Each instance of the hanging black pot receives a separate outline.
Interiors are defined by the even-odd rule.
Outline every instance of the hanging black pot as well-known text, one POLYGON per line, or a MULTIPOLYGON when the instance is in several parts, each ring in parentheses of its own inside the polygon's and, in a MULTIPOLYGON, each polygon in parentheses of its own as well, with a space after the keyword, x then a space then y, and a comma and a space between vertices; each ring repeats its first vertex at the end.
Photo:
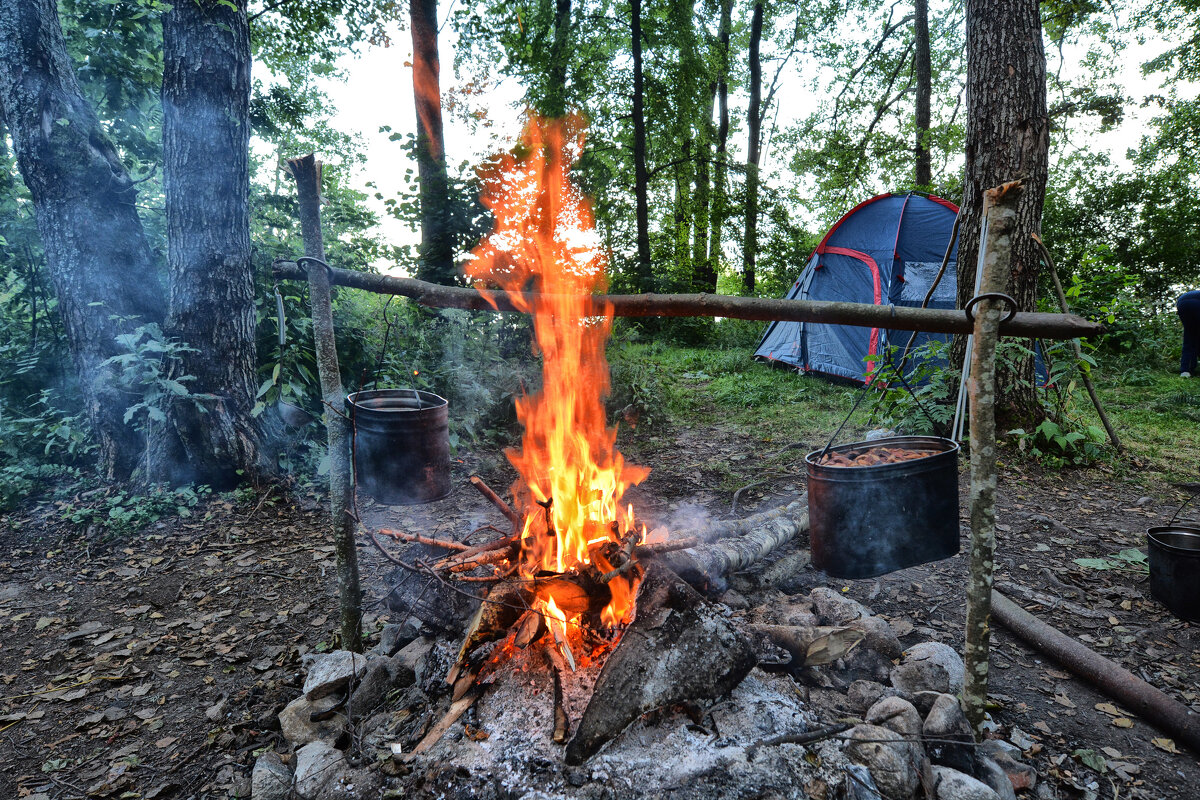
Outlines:
POLYGON ((856 442, 809 453, 806 457, 808 484, 810 533, 813 566, 836 578, 870 578, 912 566, 952 557, 959 552, 958 445, 953 440, 930 436, 898 436, 863 442, 856 442), (933 452, 929 455, 899 462, 862 466, 838 466, 821 463, 826 453, 838 453, 852 457, 858 452, 881 447, 933 452))
POLYGON ((396 505, 425 503, 444 498, 451 490, 449 466, 448 405, 446 400, 432 393, 411 389, 385 389, 357 392, 349 395, 347 400, 354 429, 354 466, 357 487, 381 503, 396 505))

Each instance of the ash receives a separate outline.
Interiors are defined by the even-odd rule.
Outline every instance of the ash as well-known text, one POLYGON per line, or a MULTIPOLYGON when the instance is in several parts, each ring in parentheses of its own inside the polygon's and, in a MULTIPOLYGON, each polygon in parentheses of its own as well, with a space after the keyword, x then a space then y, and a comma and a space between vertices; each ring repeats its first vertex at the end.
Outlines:
MULTIPOLYGON (((691 800, 729 800, 753 797, 806 798, 805 786, 816 780, 830 785, 839 782, 845 758, 837 742, 808 747, 820 757, 805 756, 805 748, 793 745, 767 747, 750 754, 751 745, 782 732, 802 732, 814 724, 791 678, 754 670, 728 697, 709 706, 665 709, 645 715, 579 768, 563 764, 563 746, 553 742, 553 680, 533 647, 500 670, 493 685, 472 710, 471 724, 489 735, 487 739, 447 738, 413 762, 414 774, 425 773, 424 789, 431 797, 530 800, 557 798, 687 798, 691 800)), ((573 722, 579 720, 599 671, 598 665, 563 675, 564 704, 573 722)))

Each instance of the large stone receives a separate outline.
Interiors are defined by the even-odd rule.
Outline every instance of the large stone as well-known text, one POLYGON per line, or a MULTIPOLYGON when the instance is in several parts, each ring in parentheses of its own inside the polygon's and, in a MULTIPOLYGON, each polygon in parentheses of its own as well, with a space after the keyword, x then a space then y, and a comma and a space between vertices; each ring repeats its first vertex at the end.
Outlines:
POLYGON ((931 662, 939 665, 946 671, 949 682, 949 691, 956 694, 962 690, 964 684, 965 666, 962 658, 951 646, 937 642, 923 642, 909 648, 905 651, 904 658, 905 663, 919 662, 931 662))
POLYGON ((956 696, 943 693, 934 704, 922 725, 922 732, 930 758, 933 763, 949 767, 970 774, 975 773, 975 744, 971 727, 956 696))
POLYGON ((886 687, 880 682, 859 679, 852 682, 847 691, 847 700, 851 709, 860 714, 864 712, 885 696, 896 696, 896 690, 890 687, 886 687))
POLYGON ((883 800, 870 772, 866 767, 856 764, 846 764, 843 769, 844 771, 843 794, 846 800, 883 800))
POLYGON ((845 751, 851 761, 867 767, 880 791, 889 800, 910 800, 918 784, 918 774, 910 758, 910 748, 900 735, 886 728, 865 723, 851 729, 845 751))
POLYGON ((866 616, 849 622, 848 626, 854 629, 862 631, 865 635, 863 645, 889 659, 895 659, 901 656, 904 649, 888 622, 879 616, 866 616))
POLYGON ((339 777, 345 766, 345 755, 322 741, 316 741, 308 744, 298 750, 295 755, 295 792, 303 800, 315 800, 325 786, 339 777))
POLYGON ((994 760, 978 753, 976 759, 976 777, 996 792, 1000 800, 1016 800, 1015 791, 1004 769, 997 764, 994 760))
POLYGON ((251 780, 251 800, 287 800, 292 785, 292 774, 289 768, 283 765, 278 755, 273 752, 268 752, 259 757, 256 761, 252 771, 251 780))
POLYGON ((432 637, 418 637, 394 655, 391 660, 394 681, 397 686, 404 686, 408 675, 413 675, 408 685, 415 683, 419 686, 424 686, 432 675, 436 640, 432 637))
POLYGON ((949 675, 944 667, 930 661, 907 661, 891 669, 890 680, 893 686, 905 697, 915 702, 918 694, 925 692, 947 693, 950 689, 949 675))
POLYGON ((845 625, 850 622, 871 616, 870 610, 856 601, 828 587, 817 587, 811 591, 810 598, 822 623, 828 625, 845 625))
POLYGON ((347 718, 340 712, 329 712, 341 702, 336 697, 328 696, 311 701, 302 696, 288 704, 279 714, 280 729, 285 739, 297 747, 319 740, 335 742, 347 728, 347 718), (317 722, 312 719, 314 714, 320 718, 317 722))
POLYGON ((393 687, 393 673, 390 660, 382 658, 370 658, 358 682, 351 695, 348 709, 355 719, 360 719, 365 715, 370 713, 381 704, 393 687))
POLYGON ((382 657, 389 658, 411 642, 420 636, 421 624, 417 621, 411 618, 402 624, 390 624, 385 626, 380 633, 380 640, 373 650, 382 657))
POLYGON ((1037 785, 1037 774, 1035 768, 1016 759, 1006 753, 994 753, 990 756, 1005 772, 1013 788, 1017 791, 1032 789, 1037 785))
POLYGON ((909 744, 910 758, 913 763, 919 763, 924 756, 921 740, 922 720, 915 707, 908 701, 896 696, 890 696, 881 699, 869 708, 865 716, 868 723, 884 727, 900 735, 909 744))
POLYGON ((999 795, 987 785, 964 773, 942 766, 933 766, 933 775, 936 800, 999 800, 999 795))
POLYGON ((347 690, 353 682, 362 674, 366 664, 366 657, 360 654, 340 650, 325 654, 314 654, 306 655, 303 660, 307 670, 303 691, 307 699, 314 700, 347 690))

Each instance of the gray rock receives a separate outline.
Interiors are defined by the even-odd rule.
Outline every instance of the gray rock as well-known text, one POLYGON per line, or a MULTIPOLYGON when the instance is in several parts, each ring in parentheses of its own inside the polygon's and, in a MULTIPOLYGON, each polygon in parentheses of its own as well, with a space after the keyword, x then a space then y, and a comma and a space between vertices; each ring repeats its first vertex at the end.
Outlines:
POLYGON ((863 441, 873 441, 893 437, 898 435, 896 431, 894 430, 883 428, 870 430, 863 435, 863 441))
POLYGON ((884 696, 895 696, 896 690, 890 687, 886 687, 880 682, 859 679, 852 682, 847 691, 847 699, 851 709, 859 713, 866 711, 884 696))
POLYGON ((890 659, 900 658, 904 650, 890 625, 883 618, 875 616, 866 616, 850 622, 849 627, 861 631, 866 635, 862 645, 890 659))
POLYGON ((402 624, 388 624, 381 630, 380 641, 373 650, 384 658, 389 658, 411 642, 420 636, 421 623, 411 618, 402 624))
POLYGON ((855 764, 846 764, 844 768, 843 795, 849 800, 883 800, 869 770, 863 766, 855 764))
POLYGON ((915 701, 920 693, 926 692, 947 693, 950 689, 950 682, 948 672, 939 664, 928 661, 907 661, 891 669, 890 678, 891 683, 905 698, 915 701))
POLYGON ((851 729, 845 751, 849 759, 868 768, 882 795, 890 800, 908 800, 918 786, 918 775, 909 757, 910 749, 900 735, 886 728, 868 724, 857 726, 851 729))
POLYGON ((325 654, 311 654, 304 656, 303 661, 307 669, 307 673, 303 690, 306 698, 313 700, 348 689, 352 681, 362 674, 366 664, 366 656, 348 651, 340 650, 325 654))
POLYGON ((937 642, 923 642, 908 648, 905 652, 904 662, 930 662, 938 664, 945 669, 949 680, 950 692, 956 693, 962 690, 964 684, 965 666, 962 658, 951 646, 937 642))
POLYGON ((933 763, 945 766, 970 774, 975 773, 975 745, 971 727, 956 696, 944 693, 935 702, 925 720, 922 729, 930 759, 933 763))
POLYGON ((345 766, 345 755, 322 741, 314 741, 299 749, 295 755, 295 792, 303 800, 315 800, 325 786, 338 778, 345 766))
POLYGON ((823 624, 832 625, 844 625, 854 620, 865 618, 871 616, 871 612, 865 606, 833 589, 826 587, 818 587, 811 590, 810 597, 818 616, 823 624))
POLYGON ((989 786, 1001 800, 1016 800, 1015 791, 1004 769, 991 758, 977 754, 976 761, 976 777, 983 783, 989 786))
POLYGON ((906 698, 910 700, 924 719, 928 715, 934 704, 941 697, 944 692, 930 691, 919 691, 906 698))
POLYGON ((919 763, 924 756, 921 740, 922 720, 915 707, 910 702, 899 697, 894 696, 883 698, 869 708, 865 716, 866 722, 889 729, 903 737, 909 746, 910 759, 914 764, 919 763))
POLYGON ((407 685, 414 683, 424 686, 431 671, 431 664, 433 660, 436 641, 433 637, 420 637, 408 644, 392 657, 393 680, 397 686, 404 686, 407 675, 412 675, 407 685))
POLYGON ((279 715, 280 729, 285 739, 297 747, 319 740, 334 742, 341 736, 347 725, 347 719, 343 713, 336 712, 327 718, 314 722, 311 718, 313 714, 324 715, 337 705, 340 700, 330 695, 314 701, 301 697, 288 704, 279 715))
POLYGON ((282 764, 278 754, 272 752, 268 752, 259 757, 256 761, 252 771, 251 780, 251 800, 287 800, 292 785, 292 774, 289 768, 282 764))
POLYGON ((985 784, 961 772, 942 766, 934 766, 933 771, 936 800, 999 800, 999 795, 985 784))
POLYGON ((390 660, 382 658, 370 658, 357 685, 351 694, 349 709, 356 719, 361 718, 379 706, 393 687, 393 675, 390 660))
POLYGON ((994 757, 997 755, 1006 755, 1014 759, 1020 759, 1023 754, 1021 748, 1009 742, 1002 739, 985 739, 980 745, 980 752, 990 757, 994 757))
POLYGON ((845 670, 843 677, 872 680, 878 682, 888 681, 893 665, 892 661, 875 650, 865 646, 863 641, 851 651, 840 663, 845 670))
POLYGON ((1037 784, 1037 772, 1033 767, 1014 758, 1005 753, 994 753, 990 756, 1005 772, 1014 790, 1019 791, 1033 789, 1037 784))

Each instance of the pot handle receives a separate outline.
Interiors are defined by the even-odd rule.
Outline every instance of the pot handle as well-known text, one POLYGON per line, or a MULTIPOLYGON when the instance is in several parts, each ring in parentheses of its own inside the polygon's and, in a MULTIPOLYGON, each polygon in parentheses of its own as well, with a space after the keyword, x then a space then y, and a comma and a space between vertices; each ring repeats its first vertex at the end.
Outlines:
POLYGON ((1168 527, 1174 524, 1175 521, 1185 508, 1196 498, 1197 494, 1200 494, 1200 489, 1192 493, 1179 507, 1170 519, 1167 524, 1168 527))

